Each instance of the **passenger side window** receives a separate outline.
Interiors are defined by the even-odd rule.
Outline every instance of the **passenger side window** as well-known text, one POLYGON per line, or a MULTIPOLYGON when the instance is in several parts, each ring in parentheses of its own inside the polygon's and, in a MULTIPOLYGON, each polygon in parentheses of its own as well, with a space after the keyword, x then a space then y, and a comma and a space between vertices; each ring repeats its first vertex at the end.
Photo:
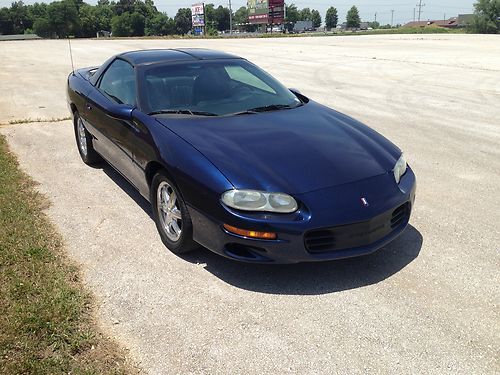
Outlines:
POLYGON ((231 79, 257 88, 261 90, 269 92, 269 93, 276 94, 274 90, 262 81, 257 77, 242 67, 235 65, 233 66, 226 66, 225 69, 231 79))
POLYGON ((114 101, 121 104, 128 104, 134 106, 136 105, 136 85, 134 68, 127 62, 117 58, 108 68, 104 73, 99 84, 99 89, 114 101))

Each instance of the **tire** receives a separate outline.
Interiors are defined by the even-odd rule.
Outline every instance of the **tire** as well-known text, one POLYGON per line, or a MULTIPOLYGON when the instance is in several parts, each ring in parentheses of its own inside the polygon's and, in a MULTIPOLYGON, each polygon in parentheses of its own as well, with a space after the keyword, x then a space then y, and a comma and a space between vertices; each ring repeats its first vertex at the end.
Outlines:
POLYGON ((161 171, 154 176, 151 184, 150 193, 150 199, 152 207, 153 217, 155 221, 157 229, 164 244, 173 254, 183 254, 193 250, 199 246, 192 240, 193 227, 189 212, 178 189, 165 172, 161 171))
POLYGON ((94 150, 92 142, 92 138, 91 134, 87 131, 81 118, 78 112, 75 112, 74 117, 74 125, 75 137, 77 145, 78 150, 83 162, 88 165, 94 165, 99 163, 103 160, 98 153, 94 150))

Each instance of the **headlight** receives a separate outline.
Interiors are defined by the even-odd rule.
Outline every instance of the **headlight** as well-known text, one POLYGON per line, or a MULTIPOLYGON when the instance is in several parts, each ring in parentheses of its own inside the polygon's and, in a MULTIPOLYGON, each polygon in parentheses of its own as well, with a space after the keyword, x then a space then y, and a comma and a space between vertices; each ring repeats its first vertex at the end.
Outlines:
POLYGON ((395 180, 398 185, 400 181, 402 176, 406 173, 407 169, 407 163, 405 158, 402 154, 401 156, 395 165, 394 169, 393 170, 395 180))
POLYGON ((271 193, 252 190, 232 190, 224 192, 221 198, 223 203, 230 207, 241 210, 248 211, 259 211, 283 213, 290 213, 295 212, 298 208, 297 203, 293 197, 283 193, 271 193))

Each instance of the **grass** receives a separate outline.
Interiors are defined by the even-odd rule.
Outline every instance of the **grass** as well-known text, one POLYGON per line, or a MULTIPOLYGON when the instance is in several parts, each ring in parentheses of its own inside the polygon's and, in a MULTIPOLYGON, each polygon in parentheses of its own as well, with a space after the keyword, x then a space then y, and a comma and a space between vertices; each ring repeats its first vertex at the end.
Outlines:
POLYGON ((48 206, 48 200, 35 190, 35 183, 19 169, 16 159, 9 151, 4 137, 0 134, 0 374, 114 374, 134 372, 125 359, 125 352, 100 332, 94 320, 93 299, 82 286, 79 270, 65 255, 61 238, 43 212, 48 206))
POLYGON ((48 119, 38 118, 33 119, 31 118, 27 118, 21 119, 11 120, 6 124, 0 124, 1 125, 26 124, 25 123, 46 122, 60 122, 72 119, 69 117, 59 117, 57 118, 52 118, 48 119))
POLYGON ((463 28, 459 29, 451 29, 433 26, 427 27, 404 27, 389 29, 379 29, 353 32, 351 31, 340 31, 316 32, 297 34, 285 34, 277 32, 272 33, 252 34, 234 34, 230 36, 226 34, 222 35, 210 35, 202 36, 184 35, 152 36, 130 37, 123 37, 101 38, 103 40, 107 40, 114 39, 118 40, 123 39, 233 39, 256 38, 291 38, 314 37, 339 36, 383 35, 398 34, 463 34, 467 33, 467 30, 463 28))

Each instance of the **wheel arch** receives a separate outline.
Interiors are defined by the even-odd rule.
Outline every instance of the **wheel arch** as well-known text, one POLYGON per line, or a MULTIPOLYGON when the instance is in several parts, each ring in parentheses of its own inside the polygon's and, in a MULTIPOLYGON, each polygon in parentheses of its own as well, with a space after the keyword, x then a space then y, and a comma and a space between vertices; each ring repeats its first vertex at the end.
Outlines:
POLYGON ((145 175, 148 186, 150 188, 154 177, 160 170, 166 173, 167 177, 172 180, 173 183, 177 185, 177 184, 171 173, 170 173, 168 169, 164 164, 159 162, 155 160, 149 162, 146 166, 145 171, 145 175))

